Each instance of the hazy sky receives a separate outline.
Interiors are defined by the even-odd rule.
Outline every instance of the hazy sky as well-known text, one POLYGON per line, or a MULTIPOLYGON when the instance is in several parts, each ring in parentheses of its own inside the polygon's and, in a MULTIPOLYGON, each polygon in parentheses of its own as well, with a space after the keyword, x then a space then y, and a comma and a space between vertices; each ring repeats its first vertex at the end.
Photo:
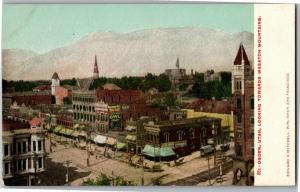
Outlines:
POLYGON ((229 32, 233 32, 246 31, 253 32, 253 5, 247 4, 240 5, 234 4, 221 5, 205 4, 190 4, 182 5, 162 4, 119 5, 36 5, 3 5, 3 48, 15 48, 31 50, 39 53, 43 53, 55 48, 65 46, 87 35, 92 32, 99 31, 127 32, 144 29, 174 27, 195 26, 201 27, 201 26, 219 29, 229 32))

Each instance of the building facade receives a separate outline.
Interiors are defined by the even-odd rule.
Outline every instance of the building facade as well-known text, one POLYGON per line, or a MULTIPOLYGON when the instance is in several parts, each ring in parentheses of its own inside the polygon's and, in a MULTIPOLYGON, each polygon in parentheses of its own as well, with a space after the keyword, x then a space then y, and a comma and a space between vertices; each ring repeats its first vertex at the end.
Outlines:
POLYGON ((187 76, 186 69, 182 68, 180 68, 180 65, 179 58, 177 58, 176 63, 176 68, 174 69, 166 69, 164 73, 164 74, 168 76, 170 81, 171 81, 172 85, 172 89, 176 90, 179 89, 179 86, 184 84, 188 86, 194 84, 193 70, 191 70, 191 74, 187 76))
MULTIPOLYGON (((248 177, 250 171, 253 167, 254 155, 254 74, 246 53, 244 48, 242 44, 240 44, 238 52, 234 61, 232 72, 232 106, 234 114, 235 148, 235 156, 236 154, 234 169, 235 176, 234 183, 236 180, 236 174, 238 169, 242 170, 243 176, 248 177)), ((251 179, 247 178, 247 185, 251 184, 251 179)))
POLYGON ((41 126, 41 122, 36 120, 29 122, 31 121, 22 120, 17 118, 9 117, 4 117, 3 122, 3 172, 2 172, 5 185, 34 185, 38 184, 38 180, 39 174, 45 170, 45 133, 41 126))
POLYGON ((144 123, 145 135, 145 143, 152 146, 157 147, 169 147, 173 149, 177 154, 181 155, 185 155, 198 150, 203 146, 208 145, 212 141, 217 145, 222 143, 221 130, 221 119, 217 118, 199 117, 200 118, 183 119, 179 120, 156 122, 152 122, 144 123))

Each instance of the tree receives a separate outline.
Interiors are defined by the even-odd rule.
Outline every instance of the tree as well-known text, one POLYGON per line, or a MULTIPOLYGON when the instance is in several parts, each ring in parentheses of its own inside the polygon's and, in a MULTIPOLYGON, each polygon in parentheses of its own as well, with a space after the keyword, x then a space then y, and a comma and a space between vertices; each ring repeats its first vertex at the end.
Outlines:
POLYGON ((108 186, 112 185, 119 186, 126 186, 133 185, 135 184, 131 181, 125 180, 123 177, 119 176, 112 178, 114 177, 110 177, 105 174, 101 173, 96 179, 87 178, 89 179, 83 181, 82 185, 89 186, 108 186))
POLYGON ((168 107, 172 107, 176 106, 176 100, 177 100, 175 96, 171 93, 170 93, 166 95, 164 99, 164 104, 168 107))
POLYGON ((172 85, 171 81, 170 81, 168 76, 164 74, 161 74, 157 77, 156 82, 156 88, 161 92, 165 92, 170 90, 171 89, 171 85, 172 85))

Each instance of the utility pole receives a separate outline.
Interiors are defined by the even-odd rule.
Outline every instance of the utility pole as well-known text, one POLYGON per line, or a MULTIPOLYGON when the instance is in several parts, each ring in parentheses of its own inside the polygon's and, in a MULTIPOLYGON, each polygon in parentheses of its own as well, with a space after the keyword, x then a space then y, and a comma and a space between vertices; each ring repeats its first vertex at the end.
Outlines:
POLYGON ((210 157, 208 154, 207 158, 208 162, 208 168, 209 180, 209 184, 211 187, 211 178, 210 169, 210 165, 209 161, 210 157))
POLYGON ((212 125, 213 133, 213 142, 214 144, 213 143, 214 147, 214 168, 216 165, 216 130, 214 122, 212 125))
POLYGON ((90 135, 91 133, 89 127, 86 127, 85 125, 87 135, 86 136, 86 145, 87 157, 86 161, 87 159, 87 165, 89 168, 90 164, 89 160, 90 158, 89 143, 90 135))
POLYGON ((66 180, 66 185, 69 185, 69 166, 71 162, 72 161, 68 160, 66 162, 67 168, 66 179, 65 182, 66 180))

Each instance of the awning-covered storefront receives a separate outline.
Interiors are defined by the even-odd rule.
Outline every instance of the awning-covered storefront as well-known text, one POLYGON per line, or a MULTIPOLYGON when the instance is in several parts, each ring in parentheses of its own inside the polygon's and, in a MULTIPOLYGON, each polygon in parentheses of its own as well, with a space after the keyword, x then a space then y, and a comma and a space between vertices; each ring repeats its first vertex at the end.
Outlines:
POLYGON ((92 140, 95 142, 99 144, 105 144, 107 139, 107 137, 102 135, 98 135, 92 140))
POLYGON ((128 134, 127 136, 126 134, 126 140, 135 141, 136 141, 136 137, 137 136, 133 135, 128 134))
POLYGON ((126 143, 118 142, 117 141, 116 147, 118 150, 125 149, 127 147, 126 143))
POLYGON ((109 145, 113 145, 112 146, 116 144, 116 139, 111 137, 107 137, 107 141, 105 142, 109 145))
POLYGON ((164 147, 160 148, 160 156, 163 157, 167 157, 176 155, 176 154, 173 150, 172 148, 168 147, 164 147))
POLYGON ((172 148, 168 147, 164 147, 160 148, 158 147, 154 147, 151 145, 145 145, 144 149, 142 150, 142 154, 147 155, 145 156, 156 157, 168 157, 176 155, 176 154, 173 150, 172 148))
POLYGON ((73 132, 73 130, 65 128, 61 128, 63 129, 60 129, 59 133, 67 136, 71 136, 73 132))
POLYGON ((60 126, 56 127, 53 129, 54 134, 55 133, 59 133, 59 131, 63 128, 60 126))
POLYGON ((129 126, 126 126, 125 130, 130 131, 132 131, 136 130, 136 127, 134 126, 127 125, 129 126))

